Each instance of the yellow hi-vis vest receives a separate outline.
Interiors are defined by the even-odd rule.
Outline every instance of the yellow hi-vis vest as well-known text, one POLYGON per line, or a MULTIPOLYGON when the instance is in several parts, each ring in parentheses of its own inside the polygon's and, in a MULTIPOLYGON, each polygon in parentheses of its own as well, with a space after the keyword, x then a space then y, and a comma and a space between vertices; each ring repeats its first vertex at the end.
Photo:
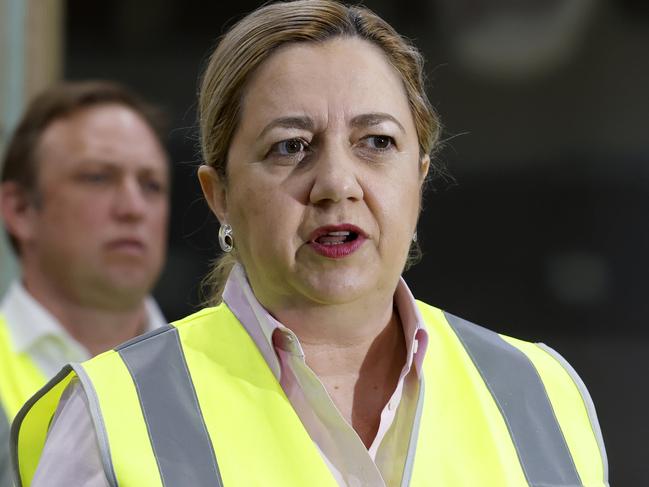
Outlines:
MULTIPOLYGON (((84 363, 68 366, 21 410, 13 425, 12 436, 18 487, 30 485, 44 445, 47 430, 62 392, 74 376, 78 378, 87 396, 108 483, 119 487, 192 486, 336 487, 335 480, 259 350, 233 313, 224 304, 199 312, 169 326, 134 340, 84 363)), ((415 487, 558 487, 577 486, 600 487, 608 485, 606 459, 591 401, 569 366, 548 349, 494 333, 419 302, 429 335, 419 399, 401 485, 415 487)))
POLYGON ((0 406, 6 418, 11 421, 26 401, 38 391, 47 382, 47 378, 28 355, 28 354, 16 351, 12 343, 8 328, 4 317, 0 314, 0 406))
POLYGON ((48 381, 46 377, 26 353, 18 352, 13 346, 5 318, 0 314, 0 487, 10 486, 9 435, 9 425, 24 403, 48 381))

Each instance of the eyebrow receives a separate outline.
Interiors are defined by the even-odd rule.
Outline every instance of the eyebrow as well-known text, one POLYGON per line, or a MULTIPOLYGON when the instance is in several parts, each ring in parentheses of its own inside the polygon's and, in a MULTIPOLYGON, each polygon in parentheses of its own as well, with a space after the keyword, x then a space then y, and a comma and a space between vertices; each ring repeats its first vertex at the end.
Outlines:
MULTIPOLYGON (((121 171, 125 168, 130 168, 132 164, 121 164, 110 159, 90 158, 79 159, 78 169, 98 168, 121 171)), ((158 172, 158 168, 150 165, 145 165, 138 168, 138 172, 151 172, 155 173, 158 172)), ((159 172, 169 173, 168 167, 165 163, 165 167, 159 172)))
POLYGON ((380 112, 375 113, 362 114, 352 118, 351 123, 350 123, 352 127, 369 127, 381 124, 382 123, 388 121, 392 122, 398 126, 400 130, 404 133, 406 132, 403 126, 396 118, 389 114, 380 112))
MULTIPOLYGON (((315 124, 312 119, 306 116, 289 116, 275 119, 265 126, 258 137, 262 137, 271 130, 277 127, 291 129, 298 129, 310 131, 314 131, 315 124)), ((370 113, 358 115, 352 118, 350 125, 356 128, 361 127, 368 127, 375 126, 387 121, 392 122, 397 125, 402 132, 405 133, 405 128, 396 118, 389 114, 381 112, 370 113)))
POLYGON ((258 137, 262 137, 271 130, 277 127, 292 129, 298 129, 312 131, 314 130, 314 123, 312 119, 308 117, 294 116, 290 116, 286 117, 282 117, 275 119, 265 126, 258 137))

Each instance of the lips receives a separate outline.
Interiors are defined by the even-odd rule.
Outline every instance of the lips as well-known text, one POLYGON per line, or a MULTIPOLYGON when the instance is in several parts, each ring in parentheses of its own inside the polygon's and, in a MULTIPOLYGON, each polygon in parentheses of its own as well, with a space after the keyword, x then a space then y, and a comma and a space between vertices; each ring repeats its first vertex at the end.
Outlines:
POLYGON ((347 224, 330 225, 317 228, 310 236, 308 244, 315 252, 325 257, 332 258, 342 258, 347 256, 358 250, 368 237, 364 231, 355 225, 347 224))
POLYGON ((107 246, 110 251, 117 252, 125 254, 134 255, 138 255, 142 254, 145 250, 145 246, 143 242, 136 238, 121 238, 110 241, 107 246))

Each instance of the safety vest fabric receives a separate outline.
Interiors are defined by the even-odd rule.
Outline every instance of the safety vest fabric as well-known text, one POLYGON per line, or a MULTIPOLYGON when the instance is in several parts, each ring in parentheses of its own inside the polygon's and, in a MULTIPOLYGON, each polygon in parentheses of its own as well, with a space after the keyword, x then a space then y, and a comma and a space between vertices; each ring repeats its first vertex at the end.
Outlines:
POLYGON ((0 314, 0 487, 8 487, 12 485, 10 472, 9 449, 9 425, 17 413, 26 401, 48 381, 46 377, 26 353, 16 351, 13 345, 5 318, 0 314))
POLYGON ((10 422, 26 401, 47 382, 47 378, 28 355, 27 353, 16 351, 11 341, 9 330, 4 317, 0 314, 0 407, 10 422))
MULTIPOLYGON (((234 314, 224 304, 199 312, 172 325, 126 343, 87 362, 67 366, 19 412, 11 432, 18 486, 30 486, 44 445, 47 429, 64 388, 76 377, 86 392, 108 483, 112 486, 231 486, 334 487, 338 485, 260 352, 234 314)), ((401 485, 416 487, 524 487, 608 486, 605 453, 590 398, 573 371, 549 349, 492 332, 422 303, 418 303, 430 337, 424 364, 418 404, 401 485)))

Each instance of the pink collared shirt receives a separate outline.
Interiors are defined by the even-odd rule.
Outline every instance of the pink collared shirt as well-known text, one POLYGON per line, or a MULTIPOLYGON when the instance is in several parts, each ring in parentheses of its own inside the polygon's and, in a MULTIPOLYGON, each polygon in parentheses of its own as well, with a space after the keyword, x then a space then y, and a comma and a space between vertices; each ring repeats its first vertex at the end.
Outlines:
POLYGON ((233 270, 227 282, 223 296, 224 301, 241 322, 260 350, 339 485, 348 487, 365 486, 395 487, 400 485, 408 450, 411 431, 414 421, 422 372, 421 367, 427 346, 428 336, 414 298, 402 278, 395 291, 394 302, 403 326, 407 350, 406 359, 394 392, 382 411, 376 436, 368 450, 352 427, 341 415, 320 380, 305 362, 304 354, 298 338, 292 331, 273 318, 259 303, 252 292, 242 267, 238 264, 233 270))
MULTIPOLYGON (((242 267, 236 265, 227 282, 223 297, 225 302, 247 330, 281 385, 291 403, 338 484, 343 487, 399 487, 401 483, 415 417, 422 375, 422 363, 427 346, 428 336, 414 299, 404 281, 400 280, 395 292, 394 303, 403 325, 407 351, 407 357, 396 388, 382 412, 376 437, 368 450, 352 427, 341 415, 321 382, 305 362, 303 350, 295 334, 276 320, 262 307, 253 294, 242 267)), ((63 395, 48 434, 48 438, 32 483, 33 487, 55 487, 73 485, 83 485, 87 487, 106 487, 108 483, 103 471, 100 453, 86 397, 82 386, 73 382, 63 395), (69 451, 76 451, 71 457, 69 451)))

